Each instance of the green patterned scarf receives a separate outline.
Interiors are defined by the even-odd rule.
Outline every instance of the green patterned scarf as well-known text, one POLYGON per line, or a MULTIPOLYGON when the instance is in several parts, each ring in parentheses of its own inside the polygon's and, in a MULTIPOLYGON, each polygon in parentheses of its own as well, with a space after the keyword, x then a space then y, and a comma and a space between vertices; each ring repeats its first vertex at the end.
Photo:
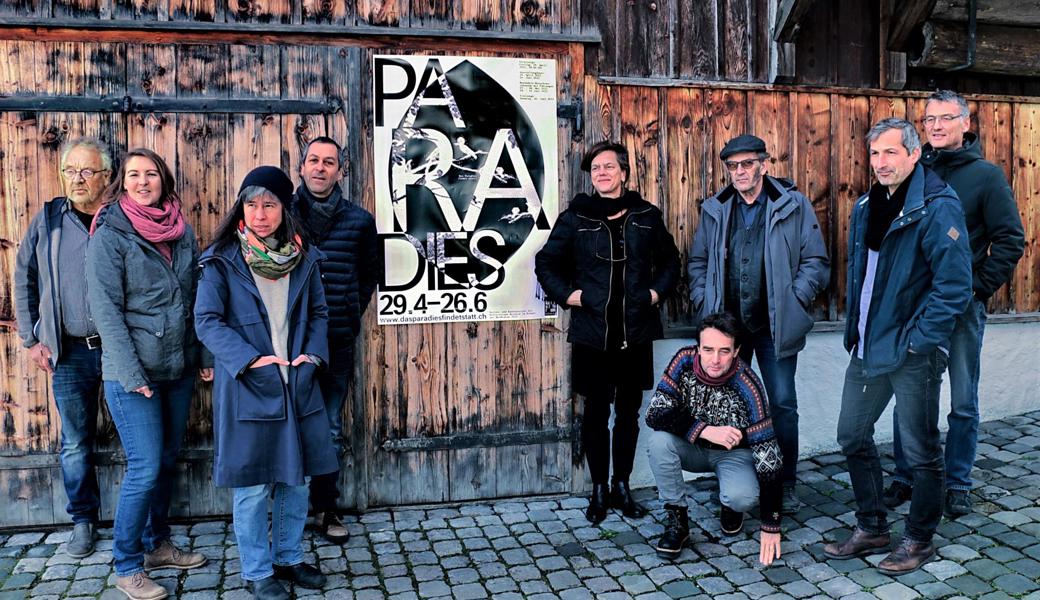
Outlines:
POLYGON ((290 242, 277 246, 278 242, 274 237, 262 238, 246 226, 244 222, 240 222, 237 232, 244 259, 251 270, 258 275, 271 280, 279 279, 290 273, 298 264, 302 256, 302 240, 297 236, 290 242))

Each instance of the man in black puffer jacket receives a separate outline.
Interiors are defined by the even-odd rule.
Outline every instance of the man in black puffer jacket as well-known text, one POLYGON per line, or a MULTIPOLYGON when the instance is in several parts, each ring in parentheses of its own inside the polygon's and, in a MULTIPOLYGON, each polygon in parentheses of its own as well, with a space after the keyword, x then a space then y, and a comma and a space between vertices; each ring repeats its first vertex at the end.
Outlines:
MULTIPOLYGON (((969 107, 964 98, 952 91, 940 90, 928 97, 922 122, 928 141, 922 148, 921 163, 930 168, 955 190, 962 204, 972 253, 973 297, 966 311, 957 318, 950 344, 949 367, 951 402, 945 451, 945 491, 944 512, 949 519, 971 513, 970 491, 972 487, 971 472, 975 458, 979 420, 978 390, 982 341, 986 319, 985 302, 1012 276, 1015 266, 1023 254, 1025 240, 1022 222, 1010 187, 1001 168, 983 159, 978 136, 967 131, 970 125, 969 107)), ((896 420, 895 455, 896 473, 885 495, 885 504, 893 509, 911 496, 911 475, 901 448, 898 425, 896 420)))
MULTIPOLYGON (((309 241, 320 249, 327 257, 321 265, 322 276, 329 313, 329 337, 330 363, 319 379, 325 401, 334 444, 340 450, 343 439, 343 403, 352 380, 355 339, 360 335, 361 319, 376 286, 380 270, 375 222, 370 213, 344 197, 338 182, 341 172, 341 147, 333 139, 322 136, 311 141, 305 150, 300 170, 302 183, 293 199, 291 210, 307 231, 309 241)), ((316 528, 332 543, 344 543, 347 538, 347 531, 337 515, 338 485, 339 472, 313 477, 310 484, 310 501, 315 514, 316 528)))

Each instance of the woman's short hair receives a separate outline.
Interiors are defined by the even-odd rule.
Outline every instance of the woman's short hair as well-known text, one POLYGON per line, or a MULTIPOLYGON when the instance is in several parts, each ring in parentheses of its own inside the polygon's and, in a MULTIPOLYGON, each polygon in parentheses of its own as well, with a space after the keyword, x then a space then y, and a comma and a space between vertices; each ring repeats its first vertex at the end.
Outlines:
POLYGON ((590 148, 583 158, 581 164, 581 171, 590 172, 592 161, 600 154, 607 151, 612 151, 616 154, 619 166, 624 173, 626 177, 630 177, 630 168, 628 151, 624 146, 616 142, 610 141, 601 141, 590 148))

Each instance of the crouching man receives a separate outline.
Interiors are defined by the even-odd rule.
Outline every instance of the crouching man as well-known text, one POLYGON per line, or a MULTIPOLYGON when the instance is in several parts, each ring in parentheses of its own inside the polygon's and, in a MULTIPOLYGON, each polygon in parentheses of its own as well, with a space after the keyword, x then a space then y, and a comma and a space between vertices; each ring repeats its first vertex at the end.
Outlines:
POLYGON ((688 508, 683 472, 714 472, 719 480, 720 522, 723 533, 733 536, 742 530, 745 512, 759 502, 761 517, 760 562, 767 566, 780 556, 781 539, 780 528, 782 496, 782 456, 773 430, 765 394, 760 379, 737 354, 738 323, 729 313, 714 313, 702 319, 698 346, 682 348, 671 360, 652 398, 645 417, 647 425, 653 430, 648 443, 649 462, 667 513, 666 530, 655 545, 658 555, 667 558, 676 558, 689 540, 688 508))

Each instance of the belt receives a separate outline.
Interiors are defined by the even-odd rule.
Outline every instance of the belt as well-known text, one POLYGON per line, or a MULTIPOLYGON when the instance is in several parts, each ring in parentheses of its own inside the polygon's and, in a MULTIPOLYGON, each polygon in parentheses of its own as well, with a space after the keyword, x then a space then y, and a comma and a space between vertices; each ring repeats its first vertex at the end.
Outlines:
POLYGON ((101 348, 101 336, 98 334, 86 337, 80 337, 66 336, 66 339, 72 342, 87 346, 87 348, 92 350, 101 348))

